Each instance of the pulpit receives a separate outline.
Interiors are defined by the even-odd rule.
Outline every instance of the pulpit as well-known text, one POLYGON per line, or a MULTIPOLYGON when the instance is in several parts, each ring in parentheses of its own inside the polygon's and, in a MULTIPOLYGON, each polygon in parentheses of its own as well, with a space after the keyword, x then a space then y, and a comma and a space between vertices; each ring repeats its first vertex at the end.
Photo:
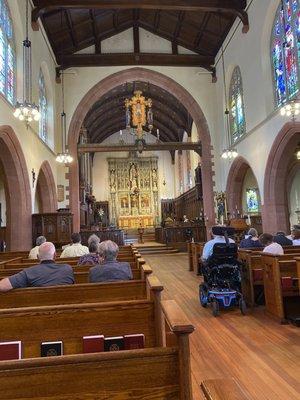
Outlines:
POLYGON ((36 238, 41 235, 46 237, 47 241, 53 242, 57 248, 70 242, 70 239, 72 232, 73 215, 68 212, 57 212, 55 213, 41 213, 32 215, 32 235, 33 245, 35 245, 36 238))

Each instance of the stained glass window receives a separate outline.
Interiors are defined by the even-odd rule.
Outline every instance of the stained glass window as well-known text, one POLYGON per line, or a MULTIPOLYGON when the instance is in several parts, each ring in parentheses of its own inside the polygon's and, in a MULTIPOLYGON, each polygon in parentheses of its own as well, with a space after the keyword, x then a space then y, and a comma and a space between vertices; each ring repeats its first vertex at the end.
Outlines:
POLYGON ((280 5, 277 11, 272 32, 271 49, 271 53, 276 106, 281 106, 293 98, 298 94, 299 90, 300 62, 300 11, 299 0, 283 0, 280 5))
POLYGON ((44 76, 41 69, 40 71, 39 78, 39 110, 41 115, 39 123, 39 134, 42 140, 46 143, 47 141, 48 136, 47 132, 48 128, 47 117, 48 110, 47 97, 44 76))
POLYGON ((237 65, 233 72, 230 84, 229 96, 230 114, 229 113, 230 121, 230 126, 232 141, 233 143, 237 141, 246 131, 245 115, 244 111, 243 94, 242 79, 240 69, 237 65))
POLYGON ((259 211, 259 204, 258 189, 256 188, 248 188, 250 189, 246 189, 246 196, 247 208, 247 212, 251 213, 255 213, 259 211))
POLYGON ((8 101, 13 104, 15 96, 15 50, 13 34, 12 22, 9 9, 6 0, 0 0, 0 93, 5 96, 8 101))

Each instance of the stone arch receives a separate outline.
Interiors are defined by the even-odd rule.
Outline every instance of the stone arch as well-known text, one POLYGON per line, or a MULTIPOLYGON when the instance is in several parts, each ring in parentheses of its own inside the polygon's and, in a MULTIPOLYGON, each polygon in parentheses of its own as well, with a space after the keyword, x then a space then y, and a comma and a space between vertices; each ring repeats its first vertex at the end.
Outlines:
POLYGON ((37 180, 36 193, 39 197, 40 201, 40 212, 42 213, 55 212, 57 209, 57 203, 56 186, 51 167, 47 160, 42 163, 40 168, 37 180))
POLYGON ((247 160, 241 156, 238 156, 233 162, 230 168, 227 180, 226 190, 228 207, 228 211, 231 213, 235 210, 237 205, 238 210, 242 210, 242 190, 246 173, 250 169, 255 177, 253 170, 247 160))
MULTIPOLYGON (((115 87, 125 83, 137 80, 151 83, 161 87, 175 96, 188 110, 193 119, 198 131, 198 137, 202 144, 202 171, 204 211, 208 220, 207 227, 213 225, 215 221, 213 185, 212 156, 212 148, 209 130, 205 117, 199 105, 188 91, 172 79, 158 72, 143 68, 136 67, 124 70, 113 74, 105 78, 99 82, 87 92, 78 105, 72 117, 69 128, 68 135, 68 141, 69 149, 72 155, 77 155, 77 144, 81 127, 86 114, 96 101, 109 91, 115 87)), ((79 190, 78 159, 76 158, 69 168, 69 185, 70 191, 69 196, 70 204, 70 208, 73 215, 74 230, 79 230, 80 226, 79 213, 79 190)))
POLYGON ((21 146, 17 137, 13 130, 10 126, 0 126, 0 159, 3 166, 5 178, 6 201, 7 219, 6 237, 8 249, 12 251, 21 250, 28 250, 31 246, 32 242, 31 201, 31 193, 27 166, 21 146))
POLYGON ((285 124, 275 139, 268 157, 265 173, 264 184, 263 228, 270 233, 274 233, 279 230, 289 231, 288 195, 286 188, 286 184, 290 170, 290 161, 300 141, 300 122, 290 122, 285 124))

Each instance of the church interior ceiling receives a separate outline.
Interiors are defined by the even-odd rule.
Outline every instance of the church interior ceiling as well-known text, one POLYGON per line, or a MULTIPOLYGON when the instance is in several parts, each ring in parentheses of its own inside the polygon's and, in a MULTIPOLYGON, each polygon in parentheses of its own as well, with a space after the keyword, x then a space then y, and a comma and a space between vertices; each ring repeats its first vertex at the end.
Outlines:
POLYGON ((100 143, 114 133, 126 129, 125 107, 124 104, 126 98, 130 98, 135 90, 141 90, 146 98, 151 98, 153 102, 152 108, 153 110, 153 128, 152 132, 155 136, 158 128, 161 141, 182 142, 184 131, 190 135, 193 121, 188 111, 172 94, 157 86, 146 82, 134 81, 118 86, 110 91, 97 102, 93 106, 86 116, 83 125, 87 130, 88 134, 88 141, 91 143, 100 143))
MULTIPOLYGON (((236 19, 240 17, 245 32, 248 28, 248 18, 246 10, 247 0, 200 0, 191 3, 201 5, 195 9, 190 9, 188 1, 174 2, 167 0, 160 2, 154 2, 142 0, 133 2, 121 0, 112 2, 116 6, 110 9, 108 2, 87 0, 83 1, 73 0, 32 0, 35 7, 32 14, 33 23, 40 17, 52 48, 55 54, 58 64, 62 64, 62 54, 65 58, 64 67, 68 60, 72 66, 72 55, 74 60, 77 52, 95 45, 95 54, 103 55, 96 60, 100 66, 102 61, 106 65, 120 65, 117 57, 104 57, 108 54, 101 54, 101 42, 130 28, 136 31, 134 53, 140 53, 138 38, 138 28, 142 28, 171 42, 174 56, 172 62, 184 64, 190 62, 210 70, 215 62, 215 58, 224 40, 236 19), (177 46, 181 46, 193 52, 198 58, 190 54, 178 57, 178 50, 177 46), (132 8, 138 4, 140 8, 132 8), (156 8, 158 3, 161 9, 156 8), (149 7, 146 3, 152 3, 149 7)), ((80 57, 80 66, 89 65, 96 59, 85 54, 80 57)), ((166 65, 171 60, 161 52, 161 57, 152 65, 166 65)))

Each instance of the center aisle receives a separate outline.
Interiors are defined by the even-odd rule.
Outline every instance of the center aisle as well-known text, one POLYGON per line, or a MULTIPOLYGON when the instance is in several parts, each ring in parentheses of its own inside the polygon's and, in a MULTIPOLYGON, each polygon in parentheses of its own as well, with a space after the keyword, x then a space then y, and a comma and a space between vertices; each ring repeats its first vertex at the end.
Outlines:
POLYGON ((194 396, 194 400, 203 400, 199 386, 204 379, 228 378, 235 378, 250 394, 252 400, 300 400, 300 329, 290 325, 282 325, 265 316, 262 309, 256 309, 246 316, 242 316, 238 310, 222 311, 220 317, 214 319, 210 309, 203 309, 200 305, 198 295, 198 289, 200 278, 188 271, 188 258, 186 254, 172 254, 168 255, 144 255, 146 262, 150 264, 155 274, 164 286, 164 298, 172 298, 179 304, 195 327, 195 332, 190 336, 192 376, 194 396))

